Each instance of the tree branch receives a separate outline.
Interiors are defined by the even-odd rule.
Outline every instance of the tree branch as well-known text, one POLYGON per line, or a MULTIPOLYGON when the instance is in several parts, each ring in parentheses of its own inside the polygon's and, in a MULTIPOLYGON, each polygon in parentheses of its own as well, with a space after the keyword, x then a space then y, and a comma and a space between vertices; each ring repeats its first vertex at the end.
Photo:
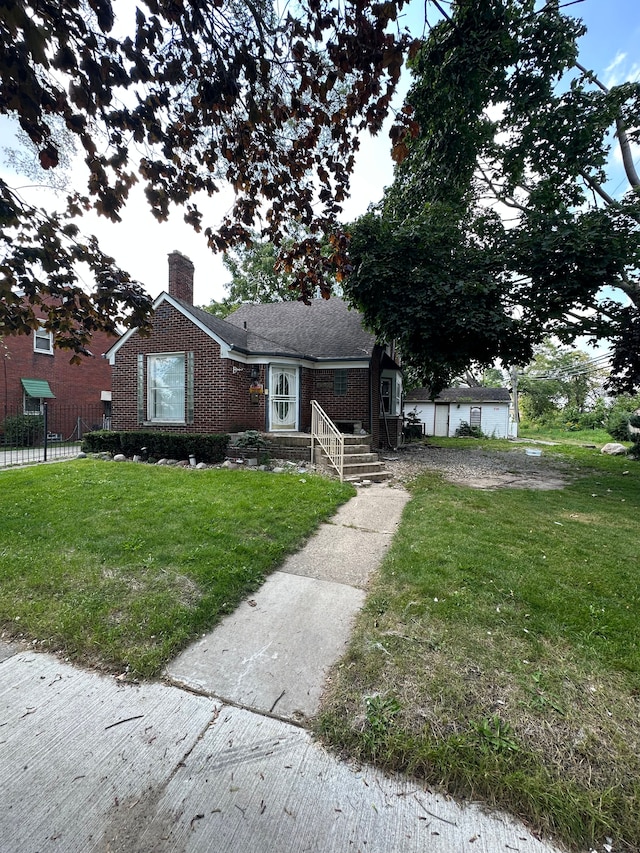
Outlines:
POLYGON ((487 185, 488 185, 496 199, 507 206, 517 209, 526 214, 527 209, 512 198, 508 198, 503 194, 499 190, 493 183, 481 165, 478 162, 477 167, 487 185))
MULTIPOLYGON (((640 177, 635 168, 630 144, 624 123, 619 116, 616 119, 616 133, 619 142, 622 155, 624 169, 631 186, 636 189, 640 189, 640 177)), ((611 91, 598 79, 594 72, 590 71, 580 63, 576 61, 575 65, 582 73, 586 77, 591 81, 607 95, 611 91)))

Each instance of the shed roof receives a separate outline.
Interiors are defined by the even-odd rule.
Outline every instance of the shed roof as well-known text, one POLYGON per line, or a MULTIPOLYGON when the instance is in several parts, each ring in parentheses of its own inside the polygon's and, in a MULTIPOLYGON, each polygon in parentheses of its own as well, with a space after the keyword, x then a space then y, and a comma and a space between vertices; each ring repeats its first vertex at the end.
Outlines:
POLYGON ((444 389, 433 399, 429 388, 418 388, 407 392, 405 399, 407 403, 416 402, 459 403, 510 403, 510 392, 508 388, 471 387, 453 387, 444 389))

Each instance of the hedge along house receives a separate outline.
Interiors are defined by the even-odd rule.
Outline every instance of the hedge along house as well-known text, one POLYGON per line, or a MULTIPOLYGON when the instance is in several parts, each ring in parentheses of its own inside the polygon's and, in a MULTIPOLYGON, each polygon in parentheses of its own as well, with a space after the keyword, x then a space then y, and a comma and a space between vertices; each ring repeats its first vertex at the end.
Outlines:
POLYGON ((446 388, 432 400, 429 388, 420 388, 407 392, 404 404, 404 412, 405 418, 413 412, 422 424, 424 434, 434 436, 455 436, 457 430, 463 422, 480 428, 485 435, 498 438, 507 438, 516 434, 510 415, 510 393, 508 388, 465 387, 446 388))
POLYGON ((309 432, 311 425, 311 401, 315 399, 343 433, 368 432, 374 446, 397 446, 401 439, 402 421, 401 401, 402 391, 401 371, 390 349, 377 344, 373 335, 363 328, 361 315, 338 298, 314 300, 311 305, 295 302, 244 305, 224 320, 193 305, 193 263, 178 251, 169 254, 169 288, 155 300, 152 334, 146 338, 131 329, 106 353, 112 366, 113 428, 119 430, 151 430, 194 432, 235 432, 250 429, 279 434, 309 432))

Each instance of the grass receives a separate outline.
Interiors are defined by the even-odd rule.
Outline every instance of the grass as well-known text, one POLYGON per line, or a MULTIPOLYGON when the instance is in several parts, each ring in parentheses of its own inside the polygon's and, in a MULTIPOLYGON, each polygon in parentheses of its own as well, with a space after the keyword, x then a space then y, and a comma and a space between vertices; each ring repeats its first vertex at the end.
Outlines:
MULTIPOLYGON (((553 463, 553 452, 570 464, 576 478, 561 491, 476 490, 448 483, 432 472, 417 477, 400 529, 370 592, 346 655, 332 673, 331 690, 315 723, 318 735, 351 757, 415 775, 426 784, 443 786, 449 792, 505 809, 568 845, 582 850, 613 837, 616 850, 640 850, 640 569, 638 565, 638 511, 640 504, 640 463, 567 446, 544 451, 545 464, 553 463)), ((502 449, 502 442, 474 442, 474 446, 502 449)))
POLYGON ((536 425, 530 425, 520 424, 519 431, 519 437, 545 441, 555 441, 568 444, 589 444, 601 447, 614 440, 607 431, 602 428, 595 429, 573 430, 574 431, 553 427, 540 427, 536 425))
POLYGON ((212 469, 201 471, 86 460, 0 471, 0 623, 4 636, 20 636, 43 648, 65 652, 67 657, 111 671, 146 677, 156 676, 171 657, 228 613, 313 532, 317 525, 353 494, 352 488, 320 477, 212 469))

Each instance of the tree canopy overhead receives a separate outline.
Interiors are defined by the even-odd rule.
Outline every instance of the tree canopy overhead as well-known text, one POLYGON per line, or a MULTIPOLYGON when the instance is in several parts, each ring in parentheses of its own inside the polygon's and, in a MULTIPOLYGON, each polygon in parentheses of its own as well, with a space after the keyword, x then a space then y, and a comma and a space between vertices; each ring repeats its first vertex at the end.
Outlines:
MULTIPOLYGON (((335 230, 341 203, 346 196, 359 132, 381 130, 410 40, 395 22, 405 0, 374 3, 369 0, 303 0, 279 14, 268 0, 140 0, 131 24, 117 15, 129 6, 117 0, 7 0, 0 4, 0 114, 14 116, 36 147, 42 168, 57 169, 61 151, 54 118, 60 118, 84 155, 86 190, 69 198, 65 209, 55 215, 28 205, 6 182, 0 180, 0 333, 26 332, 37 323, 31 308, 54 296, 59 305, 48 318, 58 344, 78 350, 92 328, 114 329, 117 323, 144 327, 150 306, 144 291, 90 240, 82 239, 75 219, 90 207, 116 222, 134 183, 142 181, 152 213, 163 221, 174 204, 184 207, 186 221, 204 233, 213 250, 224 250, 249 239, 251 227, 262 226, 263 236, 280 245, 290 221, 303 224, 312 236, 286 252, 282 267, 297 274, 302 298, 326 286, 324 272, 329 263, 339 274, 346 263, 346 237, 338 232, 333 236, 330 260, 320 250, 322 232, 335 230), (198 197, 214 195, 223 183, 233 186, 236 204, 221 224, 204 223, 198 197), (96 292, 88 294, 77 284, 77 263, 88 263, 96 282, 96 292), (297 270, 303 256, 306 269, 297 270)), ((399 153, 416 128, 407 111, 399 114, 391 136, 399 153)))
POLYGON ((579 62, 576 43, 585 28, 554 0, 543 5, 532 0, 456 0, 443 20, 433 28, 413 64, 414 81, 408 97, 420 129, 419 137, 406 142, 408 155, 396 168, 395 179, 380 205, 354 225, 351 259, 355 269, 344 288, 378 335, 397 339, 405 355, 436 390, 474 361, 485 366, 500 357, 505 364, 524 364, 531 358, 533 347, 551 333, 568 343, 579 336, 608 337, 615 345, 614 367, 624 388, 640 384, 640 181, 632 161, 630 144, 640 140, 640 84, 628 83, 608 89, 579 62), (612 145, 621 147, 629 192, 615 199, 605 189, 612 145))

